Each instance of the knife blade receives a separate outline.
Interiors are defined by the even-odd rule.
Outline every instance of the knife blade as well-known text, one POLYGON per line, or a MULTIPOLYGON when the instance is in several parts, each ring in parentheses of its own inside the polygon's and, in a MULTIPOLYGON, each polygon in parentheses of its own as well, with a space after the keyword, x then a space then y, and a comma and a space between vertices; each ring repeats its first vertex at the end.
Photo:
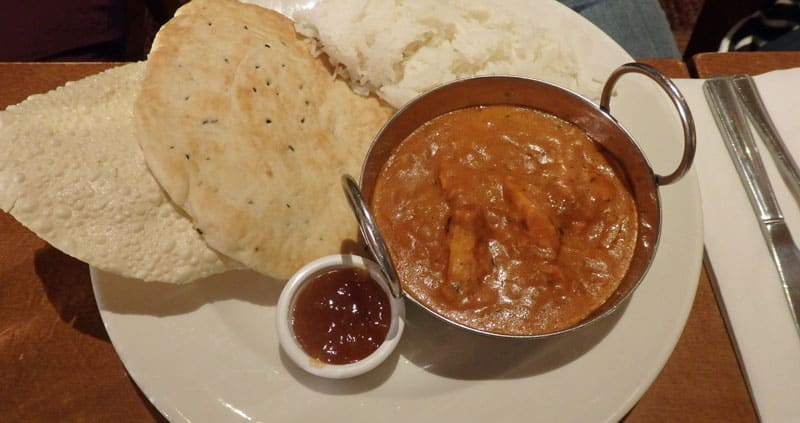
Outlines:
POLYGON ((769 180, 746 116, 732 80, 728 78, 712 78, 705 81, 703 85, 705 95, 720 132, 755 213, 771 256, 776 266, 786 299, 793 318, 796 330, 800 333, 800 253, 790 233, 769 180))

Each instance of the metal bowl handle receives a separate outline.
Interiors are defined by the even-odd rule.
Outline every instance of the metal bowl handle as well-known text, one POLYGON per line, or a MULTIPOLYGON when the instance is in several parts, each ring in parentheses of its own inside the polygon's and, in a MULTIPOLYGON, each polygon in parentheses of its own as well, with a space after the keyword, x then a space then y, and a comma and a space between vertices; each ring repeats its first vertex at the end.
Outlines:
POLYGON ((356 217, 360 230, 362 236, 367 246, 387 279, 393 297, 400 298, 402 291, 397 272, 386 245, 381 235, 377 225, 362 196, 361 191, 356 181, 352 176, 346 174, 341 176, 341 182, 349 204, 356 217))
POLYGON ((677 181, 685 175, 691 167, 695 155, 696 145, 696 134, 694 121, 686 101, 674 83, 668 78, 652 67, 641 63, 627 63, 614 70, 608 78, 603 89, 600 102, 600 108, 610 114, 609 105, 613 89, 620 77, 627 73, 637 73, 645 75, 657 83, 667 94, 677 110, 682 125, 684 138, 684 149, 682 158, 676 169, 668 175, 656 175, 656 184, 661 185, 667 185, 677 181))

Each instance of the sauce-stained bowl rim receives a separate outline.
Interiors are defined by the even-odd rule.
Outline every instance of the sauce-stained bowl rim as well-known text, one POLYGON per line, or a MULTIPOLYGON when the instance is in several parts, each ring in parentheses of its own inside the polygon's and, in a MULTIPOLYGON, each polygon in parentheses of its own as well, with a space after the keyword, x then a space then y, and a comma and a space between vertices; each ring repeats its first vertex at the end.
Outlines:
POLYGON ((336 254, 319 258, 305 265, 292 276, 283 288, 276 307, 276 323, 279 342, 287 356, 299 367, 309 373, 325 378, 340 379, 354 377, 365 373, 375 368, 388 358, 398 345, 405 326, 405 304, 402 298, 392 296, 388 282, 377 263, 356 255, 336 254), (310 278, 323 271, 341 268, 362 268, 368 271, 372 279, 379 283, 389 299, 391 314, 391 324, 385 340, 376 351, 363 359, 353 363, 341 365, 324 363, 310 357, 298 344, 291 327, 291 314, 296 295, 310 278))

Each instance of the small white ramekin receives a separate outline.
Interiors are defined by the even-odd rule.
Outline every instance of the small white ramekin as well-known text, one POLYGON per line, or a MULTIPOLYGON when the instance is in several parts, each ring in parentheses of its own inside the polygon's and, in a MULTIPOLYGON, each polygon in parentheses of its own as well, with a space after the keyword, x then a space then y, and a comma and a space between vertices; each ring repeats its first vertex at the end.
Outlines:
POLYGON ((308 263, 291 277, 283 289, 276 307, 276 318, 277 330, 281 346, 293 362, 307 372, 322 377, 340 379, 352 377, 368 372, 378 366, 391 354, 398 344, 404 328, 405 305, 402 297, 392 296, 389 284, 377 263, 355 255, 329 255, 308 263), (389 298, 391 313, 391 323, 386 338, 376 351, 363 359, 353 363, 341 365, 324 363, 309 356, 298 343, 291 326, 291 314, 296 296, 302 286, 316 275, 331 268, 365 268, 374 280, 378 282, 389 298))

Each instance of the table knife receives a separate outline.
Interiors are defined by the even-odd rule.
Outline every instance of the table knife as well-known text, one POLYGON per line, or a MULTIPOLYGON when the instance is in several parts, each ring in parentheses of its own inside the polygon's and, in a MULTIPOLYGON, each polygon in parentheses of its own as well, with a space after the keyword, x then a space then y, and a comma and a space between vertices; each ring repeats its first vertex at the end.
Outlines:
POLYGON ((800 333, 800 254, 782 214, 777 199, 771 186, 743 108, 739 100, 732 80, 728 78, 712 78, 704 82, 704 91, 706 98, 726 146, 746 191, 759 223, 760 228, 778 272, 788 304, 794 320, 795 327, 800 333))

